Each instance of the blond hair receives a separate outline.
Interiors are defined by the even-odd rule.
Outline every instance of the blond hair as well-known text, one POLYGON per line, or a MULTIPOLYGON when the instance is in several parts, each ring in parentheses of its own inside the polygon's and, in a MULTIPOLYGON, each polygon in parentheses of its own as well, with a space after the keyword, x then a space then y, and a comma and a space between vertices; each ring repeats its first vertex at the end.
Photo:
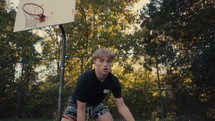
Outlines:
POLYGON ((113 60, 115 57, 116 56, 114 52, 103 48, 99 48, 101 49, 98 49, 93 53, 92 58, 94 60, 100 58, 104 57, 102 56, 106 56, 110 59, 113 60))

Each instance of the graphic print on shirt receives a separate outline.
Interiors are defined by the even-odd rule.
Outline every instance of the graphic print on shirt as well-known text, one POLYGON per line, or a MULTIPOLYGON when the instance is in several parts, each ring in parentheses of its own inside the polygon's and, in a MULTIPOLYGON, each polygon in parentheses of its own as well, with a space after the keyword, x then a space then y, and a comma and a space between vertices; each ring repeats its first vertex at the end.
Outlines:
POLYGON ((103 93, 106 94, 111 91, 109 89, 105 89, 104 88, 103 93))

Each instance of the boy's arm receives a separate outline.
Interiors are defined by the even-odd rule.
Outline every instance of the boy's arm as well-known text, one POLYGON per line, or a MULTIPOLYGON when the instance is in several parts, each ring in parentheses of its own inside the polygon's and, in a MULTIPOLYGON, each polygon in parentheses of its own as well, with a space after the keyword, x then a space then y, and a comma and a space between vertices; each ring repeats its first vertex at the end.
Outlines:
POLYGON ((115 102, 117 106, 119 112, 123 117, 126 121, 135 121, 130 111, 126 105, 125 104, 123 98, 115 98, 115 102))
POLYGON ((81 102, 77 100, 77 121, 85 121, 85 113, 86 107, 86 103, 81 102))

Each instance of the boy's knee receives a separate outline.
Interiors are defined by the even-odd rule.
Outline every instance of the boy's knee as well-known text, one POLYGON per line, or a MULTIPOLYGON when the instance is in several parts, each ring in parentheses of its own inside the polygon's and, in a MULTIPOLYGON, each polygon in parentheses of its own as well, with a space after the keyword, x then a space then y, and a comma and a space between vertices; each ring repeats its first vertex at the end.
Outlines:
POLYGON ((63 114, 62 117, 61 121, 78 121, 75 119, 77 118, 71 115, 67 115, 63 114))

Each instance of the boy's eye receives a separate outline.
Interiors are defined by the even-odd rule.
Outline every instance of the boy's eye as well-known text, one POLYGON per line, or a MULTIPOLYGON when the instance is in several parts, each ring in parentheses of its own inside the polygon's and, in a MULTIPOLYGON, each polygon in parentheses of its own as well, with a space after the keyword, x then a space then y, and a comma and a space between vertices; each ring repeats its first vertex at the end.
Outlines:
POLYGON ((109 59, 106 61, 109 63, 112 61, 109 59))

